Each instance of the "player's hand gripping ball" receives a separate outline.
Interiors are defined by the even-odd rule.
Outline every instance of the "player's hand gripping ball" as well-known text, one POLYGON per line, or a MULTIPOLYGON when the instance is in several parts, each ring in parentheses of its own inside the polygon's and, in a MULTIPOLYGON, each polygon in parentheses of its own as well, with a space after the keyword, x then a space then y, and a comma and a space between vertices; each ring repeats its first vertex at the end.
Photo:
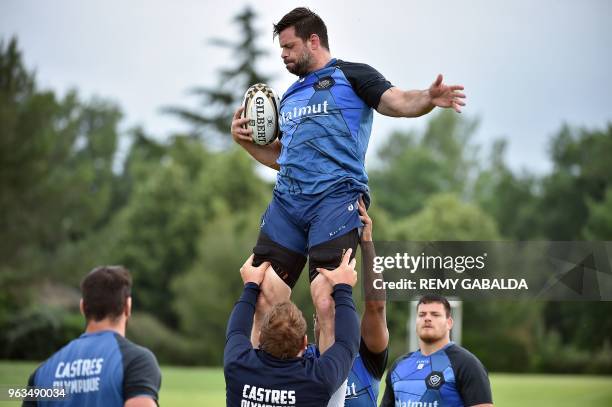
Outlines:
POLYGON ((261 145, 266 145, 272 143, 278 136, 280 131, 279 126, 279 100, 274 90, 265 84, 260 83, 250 86, 245 94, 243 104, 244 108, 243 113, 243 117, 251 118, 244 128, 251 128, 253 132, 252 136, 254 143, 261 145))

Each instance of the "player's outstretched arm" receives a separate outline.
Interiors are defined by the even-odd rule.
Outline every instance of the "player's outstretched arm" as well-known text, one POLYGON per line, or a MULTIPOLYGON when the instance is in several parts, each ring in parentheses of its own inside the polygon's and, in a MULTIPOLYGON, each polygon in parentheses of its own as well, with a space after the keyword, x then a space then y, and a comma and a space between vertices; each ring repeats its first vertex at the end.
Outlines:
POLYGON ((384 291, 373 289, 374 274, 373 269, 373 261, 375 253, 372 234, 373 224, 372 220, 367 212, 363 198, 359 199, 358 206, 361 220, 364 224, 361 237, 362 260, 364 265, 363 270, 363 282, 365 294, 365 307, 361 322, 361 335, 368 350, 373 353, 379 353, 383 352, 387 349, 389 341, 389 336, 386 319, 386 300, 384 291))
POLYGON ((259 145, 254 143, 252 137, 252 130, 243 128, 243 127, 249 120, 249 118, 241 118, 244 107, 242 106, 236 110, 231 125, 231 132, 233 140, 240 145, 255 159, 262 164, 279 171, 280 167, 276 162, 280 154, 281 148, 281 144, 278 139, 267 145, 259 145))
POLYGON ((461 93, 464 88, 462 85, 447 85, 443 83, 443 77, 440 73, 428 90, 416 90, 404 91, 398 88, 393 87, 384 92, 377 108, 377 111, 382 114, 393 117, 418 117, 428 113, 435 107, 448 108, 453 108, 457 113, 461 113, 462 106, 465 106, 465 94, 461 93))

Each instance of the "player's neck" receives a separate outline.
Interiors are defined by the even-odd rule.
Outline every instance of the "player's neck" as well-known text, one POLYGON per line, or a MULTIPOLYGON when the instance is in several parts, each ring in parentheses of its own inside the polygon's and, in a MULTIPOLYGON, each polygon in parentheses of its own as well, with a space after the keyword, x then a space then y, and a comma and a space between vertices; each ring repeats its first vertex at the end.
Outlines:
POLYGON ((435 342, 426 342, 419 340, 420 351, 424 356, 428 356, 436 352, 444 347, 451 342, 449 337, 445 337, 435 342))
POLYGON ((329 63, 332 58, 330 53, 328 52, 323 52, 319 54, 314 56, 315 61, 310 70, 309 73, 312 72, 319 70, 323 68, 329 63))
POLYGON ((114 321, 108 318, 100 321, 95 321, 91 320, 87 322, 85 333, 94 333, 102 331, 114 331, 121 335, 125 337, 126 324, 124 319, 122 318, 118 321, 114 321))

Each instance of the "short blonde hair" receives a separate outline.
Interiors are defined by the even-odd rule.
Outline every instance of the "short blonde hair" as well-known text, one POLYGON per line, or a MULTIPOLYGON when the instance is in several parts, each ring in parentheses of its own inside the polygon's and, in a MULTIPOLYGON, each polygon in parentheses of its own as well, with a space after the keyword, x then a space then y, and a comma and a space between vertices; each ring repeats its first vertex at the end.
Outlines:
POLYGON ((262 324, 260 336, 260 348, 270 354, 281 359, 295 358, 303 348, 304 335, 306 335, 307 325, 302 313, 296 305, 290 301, 286 301, 275 305, 266 315, 262 324))

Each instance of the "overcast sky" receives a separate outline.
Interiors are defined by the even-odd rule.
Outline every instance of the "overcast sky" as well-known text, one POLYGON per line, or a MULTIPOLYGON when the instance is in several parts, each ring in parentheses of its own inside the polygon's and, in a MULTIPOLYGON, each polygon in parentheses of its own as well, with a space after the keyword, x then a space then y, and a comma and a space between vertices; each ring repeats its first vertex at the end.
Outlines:
MULTIPOLYGON (((116 101, 125 113, 122 128, 140 125, 160 139, 186 126, 181 122, 158 111, 165 105, 192 105, 198 100, 187 96, 187 90, 195 85, 212 85, 216 83, 215 70, 230 63, 227 54, 207 44, 206 39, 213 37, 231 38, 237 32, 230 19, 247 4, 252 4, 259 16, 258 25, 264 32, 259 43, 271 53, 262 65, 263 70, 275 76, 271 84, 281 95, 295 79, 282 66, 278 44, 271 40, 271 25, 295 6, 306 5, 318 13, 327 23, 332 55, 345 60, 368 63, 380 71, 395 85, 405 89, 425 89, 440 72, 448 83, 465 85, 468 100, 463 114, 482 120, 475 141, 488 147, 495 138, 504 137, 509 140, 508 160, 512 167, 544 172, 550 169, 547 149, 550 138, 564 122, 574 126, 601 128, 612 119, 612 0, 473 0, 467 1, 445 0, 354 1, 348 2, 314 1, 164 1, 0 0, 0 38, 17 35, 28 66, 36 69, 39 84, 62 93, 75 86, 85 98, 96 95, 116 101)), ((393 119, 375 115, 369 158, 392 129, 422 128, 427 119, 393 119)))

